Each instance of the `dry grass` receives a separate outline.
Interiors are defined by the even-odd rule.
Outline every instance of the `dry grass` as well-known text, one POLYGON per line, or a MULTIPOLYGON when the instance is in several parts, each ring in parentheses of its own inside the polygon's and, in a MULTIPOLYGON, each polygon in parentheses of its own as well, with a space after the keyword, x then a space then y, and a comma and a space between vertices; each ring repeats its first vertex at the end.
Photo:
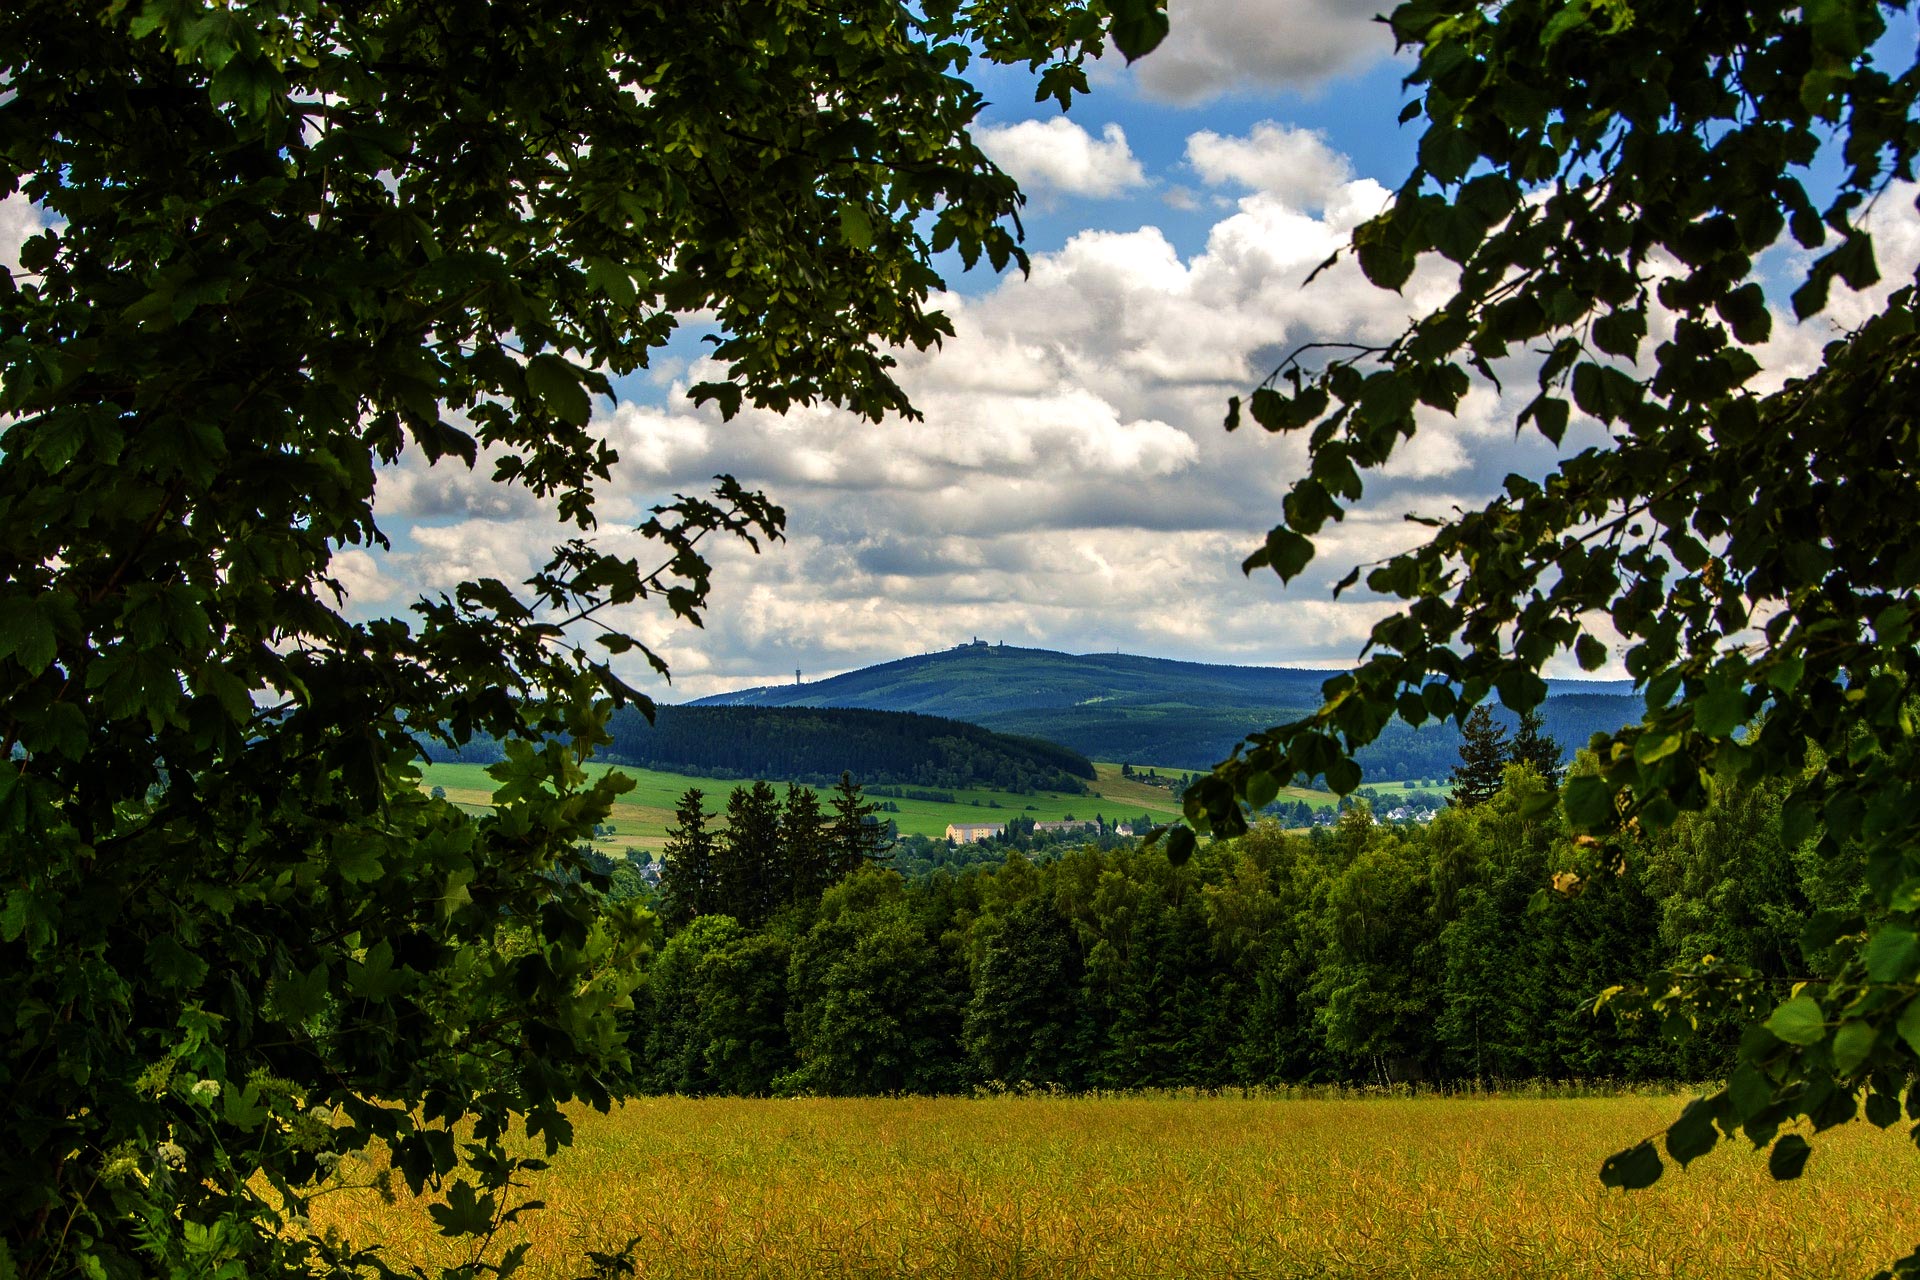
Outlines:
MULTIPOLYGON (((561 1277, 583 1252, 638 1236, 639 1275, 651 1278, 935 1277, 956 1280, 1067 1280, 1074 1277, 1821 1277, 1866 1276, 1920 1240, 1920 1161, 1903 1135, 1857 1125, 1820 1137, 1805 1179, 1775 1185, 1758 1156, 1729 1144, 1643 1193, 1605 1191, 1594 1177, 1603 1155, 1665 1124, 1678 1105, 1665 1099, 1271 1101, 1257 1100, 999 1098, 991 1100, 639 1100, 608 1116, 578 1116, 578 1142, 534 1188, 550 1207, 530 1219, 530 1274, 561 1277)), ((324 1217, 357 1241, 384 1240, 393 1261, 449 1262, 420 1207, 342 1195, 323 1198, 324 1217)))

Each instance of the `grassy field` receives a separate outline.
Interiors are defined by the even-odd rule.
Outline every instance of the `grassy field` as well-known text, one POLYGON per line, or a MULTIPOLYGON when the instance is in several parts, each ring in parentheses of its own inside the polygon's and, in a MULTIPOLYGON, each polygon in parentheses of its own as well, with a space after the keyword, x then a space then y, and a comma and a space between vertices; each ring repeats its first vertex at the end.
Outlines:
MULTIPOLYGON (((956 791, 954 804, 878 796, 900 807, 886 814, 905 833, 941 836, 949 823, 998 822, 1016 815, 1051 822, 1069 817, 1091 819, 1097 812, 1110 821, 1138 818, 1144 811, 1163 821, 1179 816, 1180 806, 1170 790, 1121 777, 1119 764, 1096 764, 1098 775, 1091 795, 1021 794, 976 789, 956 791)), ((678 797, 691 786, 703 790, 709 811, 723 809, 727 795, 740 781, 696 777, 623 766, 637 785, 616 804, 612 817, 615 835, 596 843, 611 853, 631 848, 654 854, 661 851, 678 797)), ((486 807, 494 784, 481 764, 446 763, 424 766, 424 786, 444 786, 449 799, 472 808, 486 807)), ((1289 788, 1284 794, 1291 799, 1308 799, 1311 804, 1331 804, 1334 798, 1326 793, 1289 788)), ((1180 770, 1159 770, 1177 776, 1180 770)))
MULTIPOLYGON (((582 1252, 637 1238, 638 1275, 653 1280, 799 1280, 803 1277, 1034 1280, 1155 1277, 1369 1280, 1427 1277, 1624 1280, 1755 1277, 1809 1280, 1867 1276, 1920 1241, 1920 1160, 1903 1136, 1856 1124, 1821 1136, 1803 1180, 1774 1184, 1761 1157, 1728 1145, 1641 1193, 1605 1191, 1594 1176, 1603 1155, 1664 1125, 1679 1109, 1677 1099, 1312 1101, 1006 1098, 986 1100, 639 1100, 606 1116, 578 1116, 578 1140, 530 1190, 549 1206, 494 1247, 532 1239, 527 1276, 559 1278, 582 1252)), ((383 1241, 393 1263, 455 1262, 420 1206, 353 1191, 321 1198, 313 1217, 359 1243, 383 1241)))

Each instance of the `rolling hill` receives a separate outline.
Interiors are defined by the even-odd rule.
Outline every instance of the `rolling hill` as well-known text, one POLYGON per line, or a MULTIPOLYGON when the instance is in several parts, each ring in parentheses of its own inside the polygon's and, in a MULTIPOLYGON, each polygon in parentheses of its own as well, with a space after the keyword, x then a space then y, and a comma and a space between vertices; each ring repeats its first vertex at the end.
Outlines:
MULTIPOLYGON (((1146 761, 1183 768, 1207 768, 1225 756, 1245 734, 1299 716, 1317 705, 1331 671, 1204 664, 1121 654, 1067 654, 1054 651, 977 643, 877 665, 807 684, 764 686, 701 699, 693 706, 856 707, 936 715, 1055 742, 1095 759, 1146 761)), ((1626 681, 1551 680, 1544 710, 1548 731, 1570 754, 1594 732, 1639 719, 1642 707, 1626 681)), ((1458 735, 1450 725, 1431 725, 1415 730, 1398 722, 1360 756, 1369 778, 1442 777, 1456 763, 1458 735)))

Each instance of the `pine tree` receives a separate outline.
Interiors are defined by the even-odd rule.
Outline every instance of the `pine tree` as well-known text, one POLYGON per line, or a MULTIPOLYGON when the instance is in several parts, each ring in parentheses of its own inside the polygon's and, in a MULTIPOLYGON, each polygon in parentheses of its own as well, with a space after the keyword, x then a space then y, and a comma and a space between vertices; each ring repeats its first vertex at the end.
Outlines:
POLYGON ((681 797, 675 810, 676 827, 669 827, 663 855, 660 887, 663 900, 662 916, 670 928, 683 926, 698 916, 715 913, 719 903, 714 837, 708 829, 703 792, 691 787, 681 797))
POLYGON ((1519 713, 1519 723, 1508 749, 1509 757, 1512 761, 1530 766, 1551 786, 1557 786, 1561 770, 1562 748, 1558 742, 1544 733, 1544 716, 1536 709, 1519 713))
POLYGON ((756 781, 749 787, 736 787, 729 796, 727 836, 722 847, 719 880, 723 910, 749 929, 766 922, 776 904, 787 900, 786 873, 781 847, 778 796, 766 781, 756 781))
POLYGON ((878 805, 863 801, 861 787, 844 771, 831 802, 834 813, 829 832, 830 868, 835 881, 864 866, 884 860, 893 843, 886 830, 873 816, 877 811, 878 805))
POLYGON ((798 903, 815 901, 831 881, 832 854, 827 827, 817 795, 813 790, 790 783, 780 817, 780 841, 785 855, 789 900, 798 903))
POLYGON ((1505 731, 1493 718, 1487 706, 1483 704, 1472 708, 1462 726, 1462 741, 1459 749, 1461 761, 1451 772, 1452 804, 1464 808, 1471 808, 1489 799, 1502 786, 1504 769, 1508 756, 1508 742, 1505 731))

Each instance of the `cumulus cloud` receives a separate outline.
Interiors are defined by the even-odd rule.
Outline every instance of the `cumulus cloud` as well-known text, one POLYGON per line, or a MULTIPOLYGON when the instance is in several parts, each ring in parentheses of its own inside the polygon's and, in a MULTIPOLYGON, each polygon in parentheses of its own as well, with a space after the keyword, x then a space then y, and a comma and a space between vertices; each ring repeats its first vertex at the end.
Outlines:
MULTIPOLYGON (((790 512, 789 539, 753 556, 741 545, 712 543, 716 603, 698 632, 637 606, 620 620, 669 659, 677 680, 655 694, 678 699, 804 671, 816 676, 949 644, 973 634, 1069 649, 1126 649, 1200 659, 1331 664, 1349 659, 1382 607, 1364 599, 1327 600, 1327 586, 1350 565, 1405 549, 1423 534, 1400 517, 1440 483, 1470 494, 1494 485, 1513 460, 1512 436, 1488 429, 1507 411, 1492 392, 1431 427, 1376 485, 1382 498, 1327 531, 1322 564, 1289 591, 1268 574, 1246 579, 1238 564, 1277 516, 1279 500, 1303 463, 1300 441, 1220 429, 1226 399, 1262 379, 1287 346, 1311 340, 1384 341, 1450 288, 1450 267, 1426 264, 1400 295, 1373 290, 1346 261, 1306 289, 1303 280, 1387 199, 1377 183, 1353 178, 1317 137, 1264 125, 1240 137, 1211 136, 1193 152, 1206 182, 1243 189, 1198 253, 1182 254, 1159 228, 1084 231, 985 293, 941 297, 956 335, 934 352, 900 352, 899 376, 926 420, 875 425, 822 405, 778 415, 747 408, 730 421, 685 400, 686 387, 717 372, 693 360, 657 398, 621 402, 594 422, 622 457, 599 537, 611 550, 641 554, 613 514, 635 515, 670 492, 699 490, 717 472, 765 489, 790 512), (1279 169, 1267 154, 1276 144, 1314 162, 1309 200, 1301 164, 1279 169)), ((382 479, 380 511, 412 521, 411 538, 380 564, 387 577, 438 590, 471 574, 523 577, 560 533, 544 509, 492 510, 479 475, 400 468, 382 479)))
POLYGON ((24 242, 44 229, 44 225, 35 206, 23 195, 17 193, 0 200, 0 267, 14 272, 20 269, 19 255, 24 242))
MULTIPOLYGON (((1300 439, 1219 427, 1228 395, 1246 393, 1294 346, 1317 341, 1380 345, 1452 291, 1453 267, 1429 257, 1398 294, 1373 289, 1346 258, 1304 288, 1305 278, 1389 199, 1313 134, 1264 123, 1236 136, 1196 135, 1188 154, 1197 178, 1233 197, 1198 252, 1183 252, 1156 227, 1087 229, 991 289, 939 298, 956 332, 939 350, 899 353, 898 375, 926 420, 875 425, 823 405, 776 415, 747 408, 730 421, 685 399, 686 387, 717 372, 697 359, 676 370, 671 388, 639 388, 594 423, 623 456, 596 535, 609 549, 642 556, 639 539, 619 526, 672 492, 698 492, 718 472, 765 489, 790 512, 789 538, 752 555, 744 545, 710 540, 715 597, 701 631, 638 604, 618 619, 670 660, 676 682, 665 688, 636 668, 627 673, 659 696, 675 700, 805 672, 809 678, 948 645, 973 635, 1078 651, 1120 649, 1202 660, 1334 665, 1350 661, 1387 604, 1353 591, 1334 602, 1327 588, 1348 569, 1416 546, 1428 531, 1404 518, 1481 504, 1509 472, 1541 473, 1558 450, 1512 424, 1533 383, 1528 369, 1501 370, 1506 390, 1476 386, 1453 416, 1422 411, 1421 431, 1368 480, 1368 498, 1318 537, 1320 556, 1302 580, 1285 588, 1265 570, 1247 579, 1238 566, 1278 517, 1280 500, 1305 463, 1300 439)), ((352 570, 373 591, 441 590, 464 576, 525 577, 565 532, 539 504, 499 506, 481 472, 396 469, 381 480, 381 517, 409 527, 398 551, 352 570)), ((1790 362, 1818 349, 1812 331, 1784 324, 1769 361, 1790 362)), ((1919 229, 1899 220, 1888 197, 1889 243, 1919 229)), ((1569 451, 1599 438, 1597 424, 1576 424, 1569 451)))
POLYGON ((1162 45, 1136 66, 1137 83, 1148 96, 1187 105, 1236 91, 1285 89, 1310 90, 1392 53, 1392 39, 1386 28, 1373 20, 1383 7, 1373 0, 1171 0, 1169 8, 1170 33, 1162 45))
POLYGON ((1145 186, 1148 181, 1139 161, 1133 155, 1121 125, 1108 123, 1098 141, 1077 123, 1058 115, 1048 120, 1028 120, 1002 126, 987 126, 975 131, 975 141, 992 160, 1014 177, 1029 194, 1079 196, 1101 198, 1118 196, 1145 186))
POLYGON ((1342 194, 1354 177, 1348 158, 1334 151, 1321 133, 1267 121, 1259 123, 1244 137, 1228 137, 1206 130, 1190 135, 1186 147, 1187 162, 1209 186, 1234 185, 1267 193, 1296 209, 1318 209, 1342 194))

